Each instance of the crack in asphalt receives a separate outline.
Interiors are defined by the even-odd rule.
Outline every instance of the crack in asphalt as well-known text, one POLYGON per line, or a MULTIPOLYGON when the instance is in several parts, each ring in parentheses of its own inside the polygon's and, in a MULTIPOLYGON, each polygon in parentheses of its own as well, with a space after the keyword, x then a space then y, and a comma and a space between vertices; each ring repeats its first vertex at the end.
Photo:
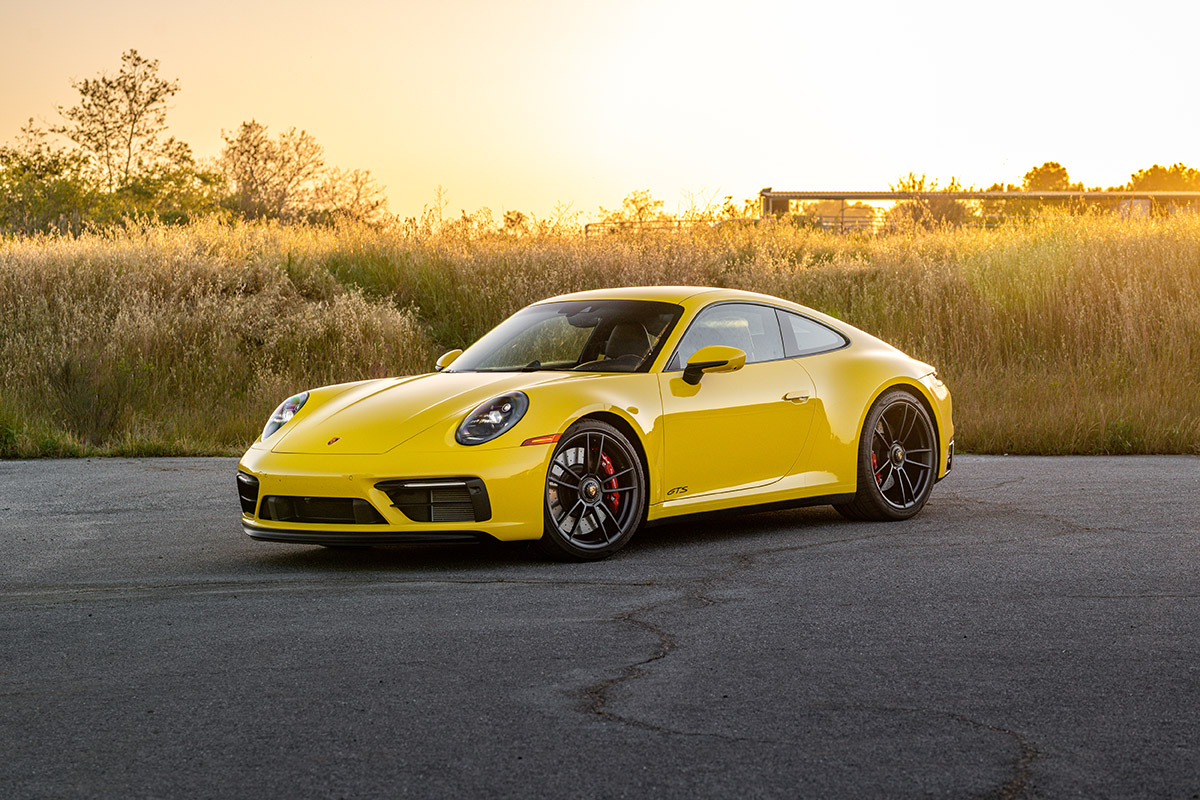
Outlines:
MULTIPOLYGON (((709 595, 713 586, 755 566, 755 559, 766 556, 795 553, 826 546, 895 537, 896 533, 876 533, 800 544, 773 547, 732 555, 734 562, 729 568, 717 574, 685 581, 682 595, 621 613, 611 618, 612 622, 633 627, 656 637, 657 645, 651 655, 623 667, 618 674, 587 686, 580 693, 584 701, 582 711, 604 720, 665 735, 707 738, 730 742, 778 745, 798 745, 801 740, 742 737, 715 732, 687 730, 668 727, 610 710, 611 693, 618 687, 648 675, 653 664, 664 659, 680 647, 677 637, 666 629, 651 622, 643 617, 656 613, 682 613, 695 608, 712 606, 723 602, 709 595)), ((1005 727, 976 720, 957 712, 935 709, 829 703, 806 705, 807 709, 860 711, 874 713, 901 713, 937 716, 979 729, 1005 735, 1015 742, 1018 752, 1010 767, 1011 775, 1004 783, 985 796, 992 800, 1014 800, 1025 793, 1033 773, 1032 764, 1042 756, 1036 744, 1027 735, 1005 727)))
POLYGON ((1012 775, 1007 781, 985 797, 996 800, 1014 800, 1024 792, 1032 776, 1032 763, 1042 756, 1035 743, 1028 736, 1008 728, 979 721, 957 712, 916 707, 901 707, 848 704, 829 704, 809 707, 835 711, 859 711, 871 713, 918 714, 943 717, 971 727, 1008 736, 1017 744, 1019 754, 1012 766, 1012 775))

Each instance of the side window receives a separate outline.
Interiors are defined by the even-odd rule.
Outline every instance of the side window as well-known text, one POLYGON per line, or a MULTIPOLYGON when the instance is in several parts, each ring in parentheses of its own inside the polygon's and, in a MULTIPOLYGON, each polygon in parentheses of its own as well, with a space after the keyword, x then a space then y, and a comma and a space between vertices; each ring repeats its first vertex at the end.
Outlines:
POLYGON ((790 312, 780 311, 779 315, 788 357, 794 357, 830 351, 843 347, 848 343, 843 335, 818 322, 790 312))
POLYGON ((747 364, 784 358, 783 342, 774 309, 769 307, 750 304, 729 303, 709 307, 700 313, 690 326, 679 345, 667 369, 682 369, 694 353, 703 347, 711 345, 722 345, 735 347, 747 352, 747 364))

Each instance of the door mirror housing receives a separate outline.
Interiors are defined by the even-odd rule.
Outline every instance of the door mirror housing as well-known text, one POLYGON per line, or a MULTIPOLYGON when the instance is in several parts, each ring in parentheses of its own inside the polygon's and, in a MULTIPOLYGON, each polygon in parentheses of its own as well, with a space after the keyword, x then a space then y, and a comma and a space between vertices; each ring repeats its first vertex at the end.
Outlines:
POLYGON ((440 372, 448 367, 463 353, 463 349, 455 349, 447 352, 437 359, 435 366, 435 370, 440 372))
POLYGON ((746 352, 734 347, 719 345, 710 345, 701 348, 692 355, 683 371, 683 380, 690 385, 697 385, 704 373, 731 372, 741 369, 745 365, 746 359, 746 352))

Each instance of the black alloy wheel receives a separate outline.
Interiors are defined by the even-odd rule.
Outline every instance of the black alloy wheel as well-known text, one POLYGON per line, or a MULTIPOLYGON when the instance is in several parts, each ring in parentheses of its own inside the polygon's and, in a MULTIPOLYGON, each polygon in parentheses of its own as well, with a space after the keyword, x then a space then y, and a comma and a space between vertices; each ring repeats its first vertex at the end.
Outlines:
POLYGON ((938 446, 933 424, 927 410, 913 395, 904 390, 893 390, 884 394, 870 410, 860 439, 857 492, 853 502, 835 507, 842 515, 855 520, 901 520, 910 518, 918 513, 927 501, 937 475, 938 446))
POLYGON ((644 518, 646 498, 644 468, 636 451, 624 434, 611 425, 598 420, 584 420, 571 427, 561 438, 553 454, 545 482, 545 524, 543 536, 537 545, 545 554, 557 559, 583 561, 599 560, 614 553, 627 543, 644 518))

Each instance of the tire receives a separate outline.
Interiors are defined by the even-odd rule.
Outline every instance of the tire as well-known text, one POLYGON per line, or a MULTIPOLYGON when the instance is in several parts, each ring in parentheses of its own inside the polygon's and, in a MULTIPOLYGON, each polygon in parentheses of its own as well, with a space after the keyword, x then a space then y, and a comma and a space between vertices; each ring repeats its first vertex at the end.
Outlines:
POLYGON ((850 520, 891 521, 908 519, 918 514, 927 501, 936 478, 938 453, 937 438, 931 418, 922 403, 906 390, 894 389, 884 393, 872 407, 867 416, 859 443, 856 495, 850 503, 833 506, 840 513, 850 520))
POLYGON ((535 546, 543 554, 557 561, 593 561, 606 558, 627 544, 645 518, 647 497, 645 468, 636 449, 622 432, 605 422, 588 419, 571 426, 558 442, 548 468, 544 488, 544 534, 535 546))

